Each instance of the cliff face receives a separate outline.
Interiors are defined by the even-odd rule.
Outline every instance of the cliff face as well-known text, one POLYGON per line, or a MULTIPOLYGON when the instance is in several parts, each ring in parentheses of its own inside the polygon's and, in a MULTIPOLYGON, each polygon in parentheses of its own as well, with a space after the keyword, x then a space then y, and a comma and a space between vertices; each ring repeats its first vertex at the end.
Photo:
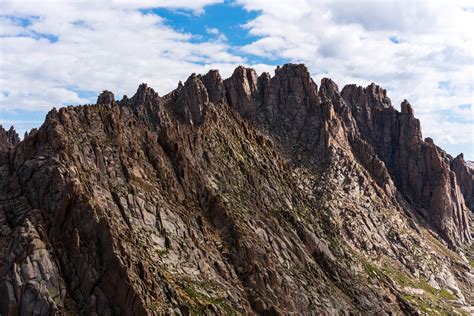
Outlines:
POLYGON ((464 159, 463 154, 461 154, 451 161, 451 169, 455 172, 456 176, 460 189, 463 194, 466 204, 471 210, 474 210, 474 169, 472 163, 470 166, 464 159))
POLYGON ((474 299, 472 269, 466 257, 471 257, 468 208, 473 179, 461 158, 452 159, 428 140, 422 141, 419 124, 407 102, 402 103, 402 113, 393 108, 384 90, 374 85, 364 88, 348 85, 340 93, 336 84, 325 78, 318 89, 304 65, 287 65, 277 68, 273 77, 239 66, 230 78, 223 80, 217 71, 192 76, 163 98, 144 83, 133 97, 116 101, 112 92, 103 91, 95 105, 62 108, 50 112, 41 128, 30 133, 20 144, 0 135, 0 169, 0 311, 1 315, 70 313, 110 315, 119 314, 263 314, 363 312, 376 313, 457 310, 470 313, 474 299))
MULTIPOLYGON (((372 83, 368 88, 357 87, 353 85, 347 86, 342 90, 341 94, 346 103, 353 118, 353 125, 357 131, 355 138, 361 137, 364 142, 368 143, 376 156, 383 161, 393 180, 397 189, 409 203, 416 207, 426 220, 430 222, 452 246, 458 245, 470 240, 467 208, 455 175, 450 166, 451 159, 443 159, 446 155, 428 138, 423 141, 419 121, 415 118, 411 105, 405 100, 401 105, 401 113, 394 109, 386 95, 386 91, 372 83)), ((358 151, 359 147, 355 144, 354 151, 358 151)))

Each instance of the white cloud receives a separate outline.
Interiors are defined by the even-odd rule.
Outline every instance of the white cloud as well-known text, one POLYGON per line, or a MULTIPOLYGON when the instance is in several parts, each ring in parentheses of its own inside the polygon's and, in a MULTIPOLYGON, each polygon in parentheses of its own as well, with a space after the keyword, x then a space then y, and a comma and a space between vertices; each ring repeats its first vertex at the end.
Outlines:
POLYGON ((329 76, 341 86, 350 83, 366 85, 373 81, 386 88, 396 107, 405 97, 413 104, 416 116, 421 120, 424 135, 433 137, 438 144, 464 144, 470 152, 474 141, 474 114, 473 110, 463 110, 464 120, 452 116, 453 121, 446 122, 446 113, 459 113, 459 104, 474 104, 474 10, 474 4, 470 1, 366 1, 362 2, 301 0, 268 2, 264 0, 237 0, 246 10, 259 12, 258 16, 244 26, 253 35, 259 38, 241 49, 247 53, 268 58, 286 58, 292 61, 306 63, 316 80, 329 76), (389 37, 396 38, 399 43, 392 42, 389 37))
POLYGON ((193 10, 195 14, 200 14, 204 12, 204 8, 205 6, 217 3, 221 3, 225 0, 150 0, 146 1, 140 0, 135 1, 133 0, 112 0, 112 3, 116 6, 120 6, 130 8, 140 9, 147 8, 154 8, 161 7, 165 8, 184 9, 193 10))
POLYGON ((206 32, 211 35, 215 36, 216 40, 220 42, 226 42, 227 40, 227 38, 225 34, 221 33, 219 29, 215 28, 212 28, 206 27, 206 32))
POLYGON ((158 15, 135 10, 139 7, 158 7, 162 6, 200 11, 207 4, 220 1, 207 0, 205 1, 158 1, 120 2, 118 6, 107 1, 87 2, 78 1, 74 2, 56 1, 42 2, 1 2, 3 16, 0 20, 1 35, 0 42, 0 110, 19 109, 48 110, 53 106, 68 104, 88 103, 96 100, 90 98, 91 93, 81 92, 98 92, 104 89, 111 89, 119 99, 124 94, 133 94, 139 83, 146 82, 163 94, 176 87, 178 80, 184 80, 191 72, 205 72, 213 64, 229 64, 233 66, 244 62, 243 58, 229 53, 229 45, 225 43, 223 35, 216 29, 218 33, 215 39, 203 42, 193 41, 195 35, 175 30, 165 24, 163 19, 158 15))
POLYGON ((216 28, 211 28, 207 27, 206 30, 209 34, 218 35, 220 34, 219 30, 216 28))

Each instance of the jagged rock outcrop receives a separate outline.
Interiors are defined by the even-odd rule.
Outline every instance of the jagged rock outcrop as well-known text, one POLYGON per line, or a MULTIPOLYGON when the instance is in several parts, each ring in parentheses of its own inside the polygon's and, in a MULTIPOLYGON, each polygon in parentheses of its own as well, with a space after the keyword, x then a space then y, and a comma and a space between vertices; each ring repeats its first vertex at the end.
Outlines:
POLYGON ((12 125, 8 131, 6 130, 0 125, 0 149, 1 149, 5 150, 15 146, 16 145, 20 142, 20 139, 13 126, 12 125))
MULTIPOLYGON (((443 155, 429 138, 423 141, 419 121, 415 118, 411 105, 405 100, 401 105, 401 113, 394 109, 386 95, 386 91, 371 83, 367 88, 357 87, 353 85, 346 86, 341 92, 341 96, 349 107, 354 121, 352 127, 357 129, 358 133, 364 142, 368 143, 378 158, 382 160, 397 188, 408 201, 415 206, 426 219, 433 224, 448 242, 453 246, 459 245, 471 241, 466 208, 464 200, 449 164, 443 159, 443 155)), ((361 148, 355 141, 354 151, 361 148)))
POLYGON ((226 100, 230 106, 238 111, 243 117, 248 118, 253 117, 256 111, 257 87, 257 75, 255 70, 239 66, 234 72, 232 76, 224 81, 224 85, 226 92, 226 100))
POLYGON ((202 120, 203 108, 209 101, 209 97, 205 86, 201 79, 201 76, 197 76, 193 73, 180 89, 175 98, 170 101, 174 104, 173 111, 175 112, 186 122, 199 125, 202 120))
POLYGON ((0 311, 1 315, 32 314, 137 314, 337 314, 342 312, 372 314, 415 314, 419 312, 472 312, 474 272, 467 258, 473 258, 465 207, 464 161, 452 159, 429 140, 423 142, 419 125, 408 102, 402 103, 402 113, 393 108, 384 90, 374 85, 364 88, 349 85, 340 92, 333 80, 323 79, 318 90, 305 66, 288 64, 276 69, 274 77, 241 66, 225 81, 215 69, 204 75, 193 75, 163 98, 145 84, 140 85, 135 95, 117 102, 111 92, 103 91, 95 105, 62 108, 50 112, 41 128, 32 131, 21 143, 0 148, 0 311))
POLYGON ((113 105, 115 102, 115 98, 113 93, 109 91, 105 90, 98 96, 98 98, 96 104, 101 105, 113 105))

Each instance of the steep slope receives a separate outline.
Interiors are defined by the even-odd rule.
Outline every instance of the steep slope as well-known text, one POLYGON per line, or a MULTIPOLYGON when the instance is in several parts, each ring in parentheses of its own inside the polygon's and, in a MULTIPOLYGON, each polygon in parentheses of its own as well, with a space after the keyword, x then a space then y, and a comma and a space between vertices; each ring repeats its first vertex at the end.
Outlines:
POLYGON ((240 66, 229 79, 222 80, 217 70, 204 75, 194 75, 163 98, 143 83, 133 97, 116 101, 112 92, 104 91, 94 105, 64 108, 51 111, 40 129, 29 134, 19 145, 2 147, 0 158, 0 223, 1 227, 0 308, 1 315, 70 313, 110 315, 121 314, 264 314, 362 312, 366 313, 471 312, 474 300, 472 267, 464 255, 470 256, 469 211, 464 202, 469 180, 463 173, 465 162, 449 157, 430 142, 423 142, 418 124, 407 104, 402 105, 402 114, 394 109, 380 87, 345 87, 340 94, 336 84, 325 78, 318 89, 304 65, 287 65, 277 68, 273 77, 240 66))

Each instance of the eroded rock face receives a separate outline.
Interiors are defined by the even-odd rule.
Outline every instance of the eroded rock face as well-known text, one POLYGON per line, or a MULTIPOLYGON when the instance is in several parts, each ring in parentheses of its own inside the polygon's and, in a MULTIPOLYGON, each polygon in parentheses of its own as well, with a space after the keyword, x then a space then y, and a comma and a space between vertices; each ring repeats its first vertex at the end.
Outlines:
POLYGON ((0 149, 4 149, 5 150, 13 147, 19 143, 20 139, 18 135, 12 125, 8 131, 6 130, 0 125, 0 149))
POLYGON ((244 117, 254 117, 256 110, 256 105, 255 101, 257 96, 257 75, 255 71, 241 66, 236 68, 232 76, 224 81, 224 85, 226 90, 226 100, 229 105, 230 106, 235 109, 244 117))
POLYGON ((115 98, 113 93, 109 91, 106 90, 102 92, 98 97, 96 104, 101 105, 113 105, 115 102, 115 98))
POLYGON ((459 154, 451 163, 451 169, 455 172, 457 181, 462 192, 467 206, 474 211, 474 168, 465 161, 463 154, 459 154))
POLYGON ((366 88, 347 86, 341 92, 332 80, 324 78, 318 90, 304 65, 288 65, 277 68, 273 77, 266 73, 259 76, 252 70, 239 66, 230 78, 223 80, 215 69, 204 75, 191 75, 185 83, 161 98, 153 89, 142 83, 133 97, 116 101, 112 93, 104 90, 95 105, 64 108, 50 112, 43 127, 30 133, 21 143, 11 141, 0 149, 0 307, 1 315, 31 314, 44 315, 65 313, 110 315, 121 314, 335 314, 345 312, 377 314, 415 313, 429 303, 431 309, 442 312, 470 311, 474 298, 472 272, 464 256, 472 256, 463 247, 469 243, 467 209, 462 195, 468 196, 469 184, 465 163, 459 157, 453 160, 429 140, 422 141, 419 123, 407 101, 403 103, 401 113, 393 108, 384 90, 374 84, 366 88), (458 254, 447 248, 444 242, 457 250, 458 254), (424 220, 411 215, 424 214, 424 220))
MULTIPOLYGON (((471 238, 469 228, 467 210, 460 188, 450 167, 450 163, 444 159, 445 154, 441 152, 431 139, 423 140, 419 121, 415 118, 411 105, 405 100, 401 105, 401 113, 392 107, 384 89, 372 84, 366 88, 357 87, 352 85, 346 87, 342 90, 341 95, 351 111, 354 123, 351 127, 357 130, 361 141, 368 143, 377 157, 382 160, 397 188, 412 205, 419 208, 425 219, 432 223, 449 243, 454 246, 469 242, 471 238)), ((354 148, 356 152, 362 147, 356 145, 354 148)), ((373 169, 372 173, 377 173, 377 169, 373 169)))

